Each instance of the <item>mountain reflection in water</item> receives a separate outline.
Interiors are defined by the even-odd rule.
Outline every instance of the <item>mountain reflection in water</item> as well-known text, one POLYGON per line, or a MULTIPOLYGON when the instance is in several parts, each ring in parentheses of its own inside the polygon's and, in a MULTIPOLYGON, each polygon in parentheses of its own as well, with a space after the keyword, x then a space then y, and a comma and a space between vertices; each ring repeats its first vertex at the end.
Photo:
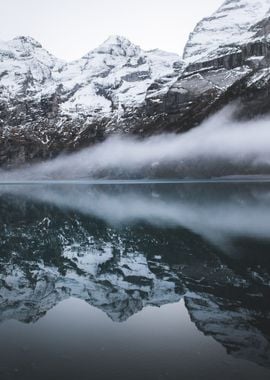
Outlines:
POLYGON ((0 321, 16 320, 26 323, 37 322, 50 310, 62 301, 70 299, 80 299, 104 312, 113 322, 125 322, 148 306, 160 306, 183 301, 191 319, 199 330, 219 342, 232 357, 255 363, 265 368, 270 368, 270 255, 270 184, 235 184, 219 184, 99 185, 0 185, 0 213, 1 217, 0 238, 0 321))

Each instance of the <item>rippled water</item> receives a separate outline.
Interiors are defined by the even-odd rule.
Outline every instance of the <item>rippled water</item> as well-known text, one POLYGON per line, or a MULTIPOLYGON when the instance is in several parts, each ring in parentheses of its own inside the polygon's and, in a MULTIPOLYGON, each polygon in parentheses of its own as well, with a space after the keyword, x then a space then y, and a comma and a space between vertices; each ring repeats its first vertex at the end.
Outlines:
POLYGON ((68 183, 0 184, 0 375, 1 379, 159 379, 270 379, 270 183, 155 183, 85 184, 68 183))

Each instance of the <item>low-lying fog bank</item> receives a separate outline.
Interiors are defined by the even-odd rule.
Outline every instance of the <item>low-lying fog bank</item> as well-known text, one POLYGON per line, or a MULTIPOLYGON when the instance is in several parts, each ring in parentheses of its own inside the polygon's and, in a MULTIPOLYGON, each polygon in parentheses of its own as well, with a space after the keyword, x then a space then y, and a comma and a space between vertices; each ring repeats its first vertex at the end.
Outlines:
POLYGON ((232 115, 235 107, 231 106, 225 108, 221 111, 207 120, 200 126, 182 135, 170 134, 157 135, 144 140, 132 138, 114 137, 109 139, 102 143, 73 154, 60 156, 52 160, 28 166, 20 169, 9 171, 1 171, 0 176, 0 181, 19 180, 71 179, 96 178, 207 178, 231 175, 254 175, 259 174, 270 175, 270 117, 261 118, 246 122, 233 121, 232 115))

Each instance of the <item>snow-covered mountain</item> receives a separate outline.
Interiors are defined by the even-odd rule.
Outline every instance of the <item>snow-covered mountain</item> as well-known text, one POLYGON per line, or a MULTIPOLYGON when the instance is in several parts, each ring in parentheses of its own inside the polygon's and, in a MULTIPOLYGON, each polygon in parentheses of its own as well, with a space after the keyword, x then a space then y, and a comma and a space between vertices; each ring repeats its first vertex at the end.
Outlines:
POLYGON ((170 88, 166 96, 167 105, 166 110, 169 116, 166 128, 170 128, 179 131, 186 130, 197 125, 213 112, 236 99, 239 103, 235 117, 248 118, 253 117, 258 114, 269 112, 269 100, 270 46, 269 40, 270 26, 270 0, 227 0, 213 15, 200 21, 191 34, 185 47, 183 57, 185 64, 185 68, 180 76, 170 88), (170 114, 174 114, 174 123, 170 119, 170 114))
POLYGON ((117 117, 121 118, 127 110, 144 104, 147 91, 150 85, 160 78, 168 76, 176 76, 181 65, 179 56, 158 50, 154 50, 150 52, 145 52, 125 38, 117 36, 112 36, 96 49, 90 52, 81 59, 77 61, 65 65, 62 70, 57 76, 56 80, 60 82, 63 87, 63 91, 71 95, 61 106, 61 110, 68 113, 85 112, 101 113, 110 117, 117 112, 117 117))
POLYGON ((198 23, 195 29, 190 35, 189 40, 185 48, 183 57, 188 62, 192 62, 202 60, 208 60, 226 54, 230 51, 234 51, 235 47, 254 41, 256 34, 256 28, 253 27, 267 17, 270 9, 270 0, 226 0, 220 8, 211 16, 198 23))
POLYGON ((133 123, 136 118, 135 113, 145 106, 148 88, 156 82, 162 81, 164 92, 168 89, 170 84, 178 75, 183 65, 178 55, 157 50, 145 52, 125 38, 117 36, 112 36, 100 46, 77 61, 67 63, 54 57, 49 53, 36 41, 29 37, 19 37, 7 42, 0 42, 0 100, 1 156, 5 156, 5 148, 9 151, 10 157, 16 155, 15 161, 22 161, 33 158, 45 156, 56 153, 63 149, 89 142, 93 136, 102 138, 103 133, 110 133, 116 129, 123 129, 130 118, 133 123), (14 140, 9 142, 7 147, 7 136, 13 136, 14 140))
POLYGON ((55 84, 51 73, 61 67, 62 62, 54 57, 44 49, 42 47, 37 41, 30 37, 17 37, 10 41, 6 42, 0 42, 0 70, 1 74, 0 79, 0 97, 1 101, 11 101, 20 97, 22 97, 29 100, 36 96, 46 89, 47 90, 55 91, 55 84))
POLYGON ((90 52, 77 61, 66 63, 49 54, 38 42, 29 37, 19 37, 7 42, 2 42, 0 46, 1 94, 2 100, 17 100, 19 96, 27 100, 39 100, 49 95, 54 95, 58 90, 63 96, 60 106, 60 112, 73 115, 79 113, 94 113, 110 116, 116 109, 119 117, 124 109, 135 105, 137 106, 144 102, 148 87, 156 80, 164 76, 176 74, 181 64, 179 56, 158 50, 145 52, 124 37, 112 36, 96 49, 90 52))
POLYGON ((100 46, 87 54, 79 60, 67 63, 52 56, 36 41, 29 37, 19 37, 7 42, 0 42, 0 165, 13 166, 28 161, 49 158, 61 153, 80 148, 100 141, 112 134, 135 134, 143 136, 165 132, 181 132, 196 126, 209 115, 233 100, 240 100, 237 117, 252 117, 259 113, 269 112, 270 46, 269 36, 270 30, 270 0, 226 0, 222 6, 211 16, 201 21, 190 35, 184 51, 183 61, 178 55, 157 50, 146 52, 123 37, 112 36, 100 46))

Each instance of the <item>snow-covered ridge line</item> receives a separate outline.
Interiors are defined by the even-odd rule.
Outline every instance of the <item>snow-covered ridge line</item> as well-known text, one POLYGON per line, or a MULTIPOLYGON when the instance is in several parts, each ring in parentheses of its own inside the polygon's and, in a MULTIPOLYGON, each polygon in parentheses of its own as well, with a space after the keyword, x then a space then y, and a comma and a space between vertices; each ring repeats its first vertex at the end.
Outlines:
POLYGON ((255 33, 252 27, 269 15, 270 5, 270 0, 226 0, 217 11, 212 14, 212 16, 206 18, 199 22, 191 34, 184 50, 183 59, 190 63, 203 59, 210 59, 220 51, 220 54, 224 53, 223 49, 230 45, 244 44, 254 37, 255 33))
POLYGON ((67 94, 66 99, 61 105, 63 112, 101 112, 105 114, 110 114, 113 108, 121 109, 121 105, 130 105, 143 102, 148 88, 155 80, 162 76, 175 74, 174 64, 178 68, 181 64, 179 55, 156 50, 147 53, 124 37, 112 36, 97 48, 89 52, 78 60, 67 62, 58 59, 45 50, 34 38, 21 36, 7 42, 0 42, 0 85, 2 89, 2 96, 6 98, 16 98, 26 89, 28 94, 40 97, 57 92, 57 88, 67 94))

